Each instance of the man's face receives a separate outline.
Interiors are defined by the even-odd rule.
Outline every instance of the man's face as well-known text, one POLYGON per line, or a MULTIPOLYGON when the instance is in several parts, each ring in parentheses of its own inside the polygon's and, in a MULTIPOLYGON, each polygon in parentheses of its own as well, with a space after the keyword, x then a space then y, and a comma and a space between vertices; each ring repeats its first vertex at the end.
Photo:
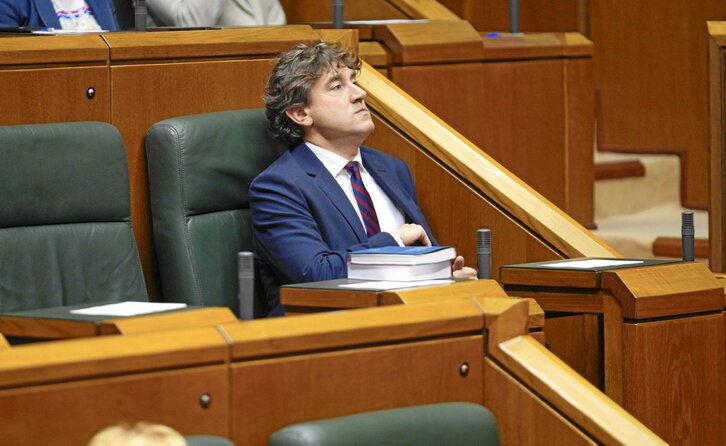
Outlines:
POLYGON ((314 143, 327 142, 335 146, 341 143, 359 145, 375 128, 369 112, 364 102, 366 92, 356 85, 356 73, 348 67, 340 66, 325 73, 312 84, 309 95, 309 103, 303 108, 308 119, 303 125, 307 139, 314 143))

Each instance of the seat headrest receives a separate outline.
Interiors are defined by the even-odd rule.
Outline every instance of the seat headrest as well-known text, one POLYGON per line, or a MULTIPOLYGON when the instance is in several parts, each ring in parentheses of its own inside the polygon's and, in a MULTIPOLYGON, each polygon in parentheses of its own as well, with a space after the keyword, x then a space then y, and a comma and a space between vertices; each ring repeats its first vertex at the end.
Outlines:
POLYGON ((124 144, 117 129, 110 124, 98 122, 70 122, 66 123, 8 126, 0 127, 0 191, 4 203, 0 208, 0 227, 9 227, 29 225, 116 221, 130 218, 128 174, 124 144))
POLYGON ((152 187, 164 188, 164 197, 182 202, 187 216, 230 209, 241 209, 249 207, 248 187, 253 178, 286 149, 270 137, 263 109, 246 109, 186 116, 169 119, 154 124, 146 134, 146 149, 149 167, 149 177, 152 187), (171 166, 175 169, 176 179, 169 178, 171 166), (183 190, 178 189, 178 185, 185 185, 183 190))

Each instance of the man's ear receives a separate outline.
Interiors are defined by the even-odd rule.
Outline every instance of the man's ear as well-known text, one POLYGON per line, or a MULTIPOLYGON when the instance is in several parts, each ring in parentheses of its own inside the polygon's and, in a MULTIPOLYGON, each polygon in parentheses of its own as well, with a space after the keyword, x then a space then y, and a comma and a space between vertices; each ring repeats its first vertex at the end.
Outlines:
POLYGON ((309 112, 305 106, 298 105, 300 106, 295 106, 288 109, 285 112, 289 119, 298 125, 304 127, 308 127, 312 125, 312 118, 309 112))

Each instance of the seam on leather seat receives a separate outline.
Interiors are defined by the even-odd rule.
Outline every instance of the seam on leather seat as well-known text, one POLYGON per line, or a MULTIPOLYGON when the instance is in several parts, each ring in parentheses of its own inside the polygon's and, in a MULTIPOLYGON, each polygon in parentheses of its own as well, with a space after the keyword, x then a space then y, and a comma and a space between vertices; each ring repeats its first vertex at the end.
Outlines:
POLYGON ((177 163, 177 171, 179 176, 182 211, 181 221, 183 229, 183 235, 187 248, 187 260, 192 271, 192 279, 198 295, 203 306, 205 305, 205 297, 202 292, 201 285, 198 279, 198 269, 194 260, 195 256, 193 251, 194 249, 188 227, 188 219, 186 213, 187 196, 186 191, 186 183, 185 179, 186 173, 184 167, 184 145, 180 137, 176 127, 169 124, 165 124, 174 139, 174 143, 178 150, 175 150, 175 156, 177 163))

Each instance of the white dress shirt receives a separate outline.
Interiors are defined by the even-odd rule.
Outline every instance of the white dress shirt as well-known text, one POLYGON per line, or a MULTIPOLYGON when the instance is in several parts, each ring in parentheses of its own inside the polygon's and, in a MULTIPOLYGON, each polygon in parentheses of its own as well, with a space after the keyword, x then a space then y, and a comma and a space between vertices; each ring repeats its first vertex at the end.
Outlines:
MULTIPOLYGON (((389 232, 400 246, 404 245, 395 230, 406 222, 402 212, 380 187, 375 180, 366 169, 362 161, 360 150, 353 160, 359 163, 361 176, 365 187, 371 197, 379 221, 379 225, 382 232, 389 232)), ((349 161, 344 157, 306 141, 305 143, 335 179, 345 193, 359 217, 362 227, 364 227, 363 219, 354 195, 350 179, 350 174, 344 167, 349 161)))

